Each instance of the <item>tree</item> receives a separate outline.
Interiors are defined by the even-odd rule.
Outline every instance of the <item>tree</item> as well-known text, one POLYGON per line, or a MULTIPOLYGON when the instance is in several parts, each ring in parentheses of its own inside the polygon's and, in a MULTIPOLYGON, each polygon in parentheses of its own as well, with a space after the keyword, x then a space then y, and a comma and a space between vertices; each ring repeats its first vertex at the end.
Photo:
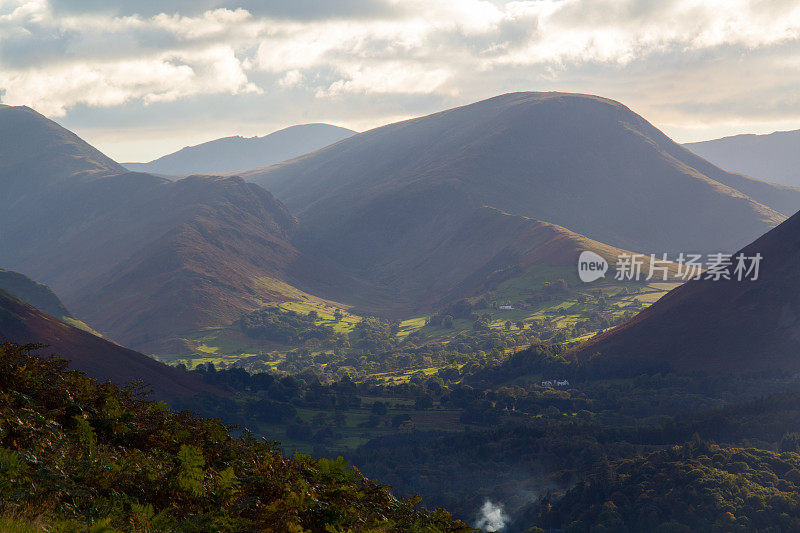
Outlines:
POLYGON ((386 403, 379 401, 375 401, 372 405, 371 409, 372 413, 377 415, 382 416, 387 414, 388 410, 386 403))
POLYGON ((433 398, 428 395, 424 395, 422 396, 418 396, 415 400, 414 406, 415 410, 424 410, 428 409, 433 408, 434 404, 433 398))
POLYGON ((454 326, 453 321, 453 316, 449 315, 448 315, 444 317, 442 324, 444 328, 449 329, 453 329, 454 326))

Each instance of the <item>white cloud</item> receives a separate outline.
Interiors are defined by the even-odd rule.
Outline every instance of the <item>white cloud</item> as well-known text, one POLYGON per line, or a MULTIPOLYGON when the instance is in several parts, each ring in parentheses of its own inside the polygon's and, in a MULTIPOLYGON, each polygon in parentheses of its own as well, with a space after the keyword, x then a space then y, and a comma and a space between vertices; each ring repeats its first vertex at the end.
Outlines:
POLYGON ((3 102, 28 105, 47 115, 55 117, 64 116, 68 107, 79 103, 91 106, 117 106, 137 98, 146 103, 171 101, 195 94, 258 92, 259 88, 248 80, 231 47, 216 46, 203 50, 160 54, 154 57, 91 64, 79 62, 72 62, 40 69, 0 70, 0 87, 4 88, 3 102))
MULTIPOLYGON (((323 102, 335 99, 339 106, 347 96, 348 109, 357 123, 429 111, 428 106, 445 102, 457 104, 511 90, 552 88, 596 93, 624 100, 649 118, 681 129, 706 119, 724 123, 746 123, 748 119, 764 121, 800 115, 795 63, 800 55, 800 3, 792 0, 531 0, 509 2, 472 0, 383 0, 374 9, 352 8, 364 16, 340 16, 328 9, 315 17, 311 6, 295 18, 277 17, 242 7, 223 8, 219 1, 188 15, 167 1, 159 14, 117 16, 101 11, 72 11, 57 14, 46 0, 0 0, 0 98, 5 103, 30 105, 51 116, 63 116, 80 105, 98 108, 182 101, 208 95, 262 94, 265 99, 288 94, 306 106, 285 119, 289 123, 307 119, 308 98, 323 102)), ((136 13, 135 3, 121 12, 136 13)))
POLYGON ((319 88, 315 94, 320 97, 334 96, 346 93, 365 94, 388 94, 392 93, 421 94, 433 93, 442 90, 450 76, 449 72, 443 68, 428 69, 423 65, 417 65, 412 63, 392 62, 382 62, 375 66, 353 65, 340 69, 342 77, 325 88, 319 88))

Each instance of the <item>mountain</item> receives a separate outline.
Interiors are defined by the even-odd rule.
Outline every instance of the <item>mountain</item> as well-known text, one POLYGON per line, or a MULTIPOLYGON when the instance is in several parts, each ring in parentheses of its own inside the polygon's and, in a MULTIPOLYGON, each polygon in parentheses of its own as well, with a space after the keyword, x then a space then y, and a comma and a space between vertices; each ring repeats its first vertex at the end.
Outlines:
MULTIPOLYGON (((611 261, 625 249, 648 252, 732 247, 742 236, 758 236, 784 218, 781 214, 717 180, 739 181, 763 192, 773 190, 769 184, 725 173, 675 144, 619 103, 595 97, 549 93, 525 93, 508 95, 356 135, 321 150, 247 175, 280 191, 295 213, 262 187, 238 177, 192 176, 177 181, 125 170, 53 122, 26 107, 0 109, 0 138, 11 138, 15 127, 25 132, 25 155, 35 177, 40 160, 59 170, 45 179, 9 180, 0 173, 0 264, 49 284, 75 314, 108 337, 136 349, 164 355, 189 353, 189 337, 208 328, 231 325, 244 314, 272 303, 328 298, 337 307, 355 306, 355 311, 396 317, 431 312, 455 300, 485 294, 510 300, 556 279, 576 281, 575 266, 580 250, 593 249, 611 261), (49 147, 46 154, 36 159, 38 146, 49 147)), ((0 161, 12 161, 20 155, 0 144, 0 161)))
POLYGON ((46 119, 26 106, 11 106, 0 104, 0 168, 2 199, 9 200, 23 194, 32 187, 41 188, 58 182, 63 179, 79 175, 86 179, 125 172, 121 166, 82 140, 75 134, 46 119))
POLYGON ((266 166, 317 150, 346 138, 356 133, 348 129, 327 124, 316 123, 292 126, 261 137, 246 138, 239 136, 227 137, 188 147, 146 163, 125 163, 124 166, 130 170, 157 174, 174 175, 204 174, 233 172, 250 168, 266 166))
POLYGON ((683 144, 689 150, 721 167, 729 170, 763 178, 782 184, 792 186, 800 186, 800 130, 774 132, 766 135, 747 134, 731 136, 712 140, 683 144))
MULTIPOLYGON (((300 287, 319 296, 348 303, 365 312, 400 317, 434 310, 461 298, 474 297, 491 290, 498 296, 507 292, 504 287, 512 281, 526 292, 548 280, 566 279, 579 284, 576 273, 577 258, 584 249, 594 251, 612 264, 620 254, 629 252, 598 242, 554 224, 507 213, 488 206, 474 208, 451 190, 445 188, 434 193, 427 189, 425 198, 395 197, 396 203, 380 204, 368 230, 359 228, 357 223, 340 229, 344 235, 354 235, 353 242, 336 240, 336 247, 325 247, 318 241, 313 242, 316 248, 304 254, 317 268, 295 271, 300 287), (447 197, 450 204, 445 209, 441 196, 447 197)), ((326 233, 321 237, 334 240, 336 236, 326 233)), ((513 289, 509 297, 519 297, 513 289)))
MULTIPOLYGON (((302 288, 330 298, 385 312, 388 304, 405 311, 425 309, 423 302, 441 301, 458 293, 471 294, 486 282, 477 278, 498 269, 515 276, 512 250, 525 249, 529 225, 547 224, 565 228, 572 235, 616 248, 647 252, 732 250, 775 226, 786 217, 742 192, 744 188, 765 201, 781 197, 781 190, 773 185, 722 171, 673 142, 646 121, 617 102, 593 96, 556 93, 514 93, 365 132, 318 151, 273 166, 241 173, 243 177, 269 188, 299 219, 293 244, 306 256, 314 258, 334 284, 295 272, 302 288)), ((800 191, 791 189, 784 202, 800 204, 800 191)), ((576 253, 559 265, 574 269, 576 253)))
POLYGON ((58 297, 50 288, 43 284, 37 283, 21 273, 11 271, 0 268, 0 289, 12 294, 47 314, 62 320, 65 318, 73 318, 71 314, 58 297))
POLYGON ((800 213, 796 215, 743 249, 745 256, 762 255, 759 276, 756 281, 721 281, 703 280, 691 281, 672 291, 631 320, 591 340, 574 352, 573 357, 584 358, 597 353, 613 361, 664 361, 679 371, 701 370, 713 373, 763 372, 784 375, 800 372, 800 359, 796 356, 800 348, 800 287, 797 282, 797 273, 800 268, 800 213))
POLYGON ((385 209, 400 205, 415 216, 425 210, 436 212, 459 200, 475 207, 488 205, 505 212, 551 222, 609 245, 648 252, 732 250, 761 235, 785 218, 778 210, 793 211, 800 207, 800 190, 790 190, 788 200, 775 208, 761 203, 783 197, 773 185, 726 172, 693 155, 619 102, 593 96, 561 93, 513 93, 361 133, 318 151, 273 166, 241 173, 244 178, 267 187, 299 217, 301 235, 339 249, 345 234, 349 242, 358 242, 369 233, 371 241, 391 242, 392 232, 377 235, 385 209))
POLYGON ((25 273, 50 285, 63 299, 69 309, 110 338, 139 349, 177 350, 175 334, 236 319, 244 312, 261 307, 264 301, 284 301, 286 271, 298 255, 288 239, 296 220, 268 191, 235 177, 194 176, 175 181, 122 169, 61 127, 28 108, 0 108, 0 139, 11 138, 15 127, 25 132, 25 153, 0 143, 0 229, 0 265, 25 273), (49 167, 62 170, 41 180, 49 167), (31 168, 30 179, 25 179, 25 163, 31 168), (8 168, 17 168, 16 174, 6 174, 8 168), (38 146, 47 149, 37 158, 38 146))
MULTIPOLYGON (((119 170, 112 166, 97 173, 93 149, 78 139, 79 152, 47 153, 54 162, 64 157, 73 169, 43 184, 34 181, 22 190, 5 190, 5 181, 0 180, 0 225, 4 233, 0 247, 0 264, 43 281, 59 293, 70 310, 106 336, 131 347, 162 355, 188 353, 187 336, 203 329, 233 324, 242 314, 275 302, 308 301, 319 296, 354 306, 369 313, 399 316, 431 311, 454 300, 504 288, 513 279, 538 286, 550 279, 575 277, 575 260, 582 249, 592 249, 611 260, 620 251, 555 224, 510 213, 476 201, 455 178, 404 187, 346 216, 329 228, 302 224, 315 221, 309 211, 300 222, 274 197, 261 187, 237 177, 193 176, 174 181, 147 174, 119 170)), ((29 146, 52 146, 51 135, 66 136, 57 125, 29 109, 23 109, 29 146)), ((0 161, 7 156, 0 145, 0 161)), ((6 127, 0 114, 0 131, 6 127)))
POLYGON ((121 385, 134 380, 142 380, 150 386, 158 398, 169 398, 191 396, 202 391, 218 392, 215 388, 205 384, 185 372, 156 361, 142 354, 113 343, 65 323, 33 307, 0 288, 0 340, 4 342, 27 343, 31 341, 48 345, 38 351, 42 355, 56 354, 69 360, 71 369, 83 371, 90 376, 102 381, 109 380, 121 385))

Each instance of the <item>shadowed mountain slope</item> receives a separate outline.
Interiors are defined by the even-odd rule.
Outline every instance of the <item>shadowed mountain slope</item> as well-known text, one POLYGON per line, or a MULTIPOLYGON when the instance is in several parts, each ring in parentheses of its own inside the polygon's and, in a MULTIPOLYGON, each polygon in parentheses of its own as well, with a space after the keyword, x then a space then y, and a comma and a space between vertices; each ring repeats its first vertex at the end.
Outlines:
MULTIPOLYGON (((508 251, 526 247, 527 232, 519 226, 545 221, 615 247, 644 252, 661 252, 733 250, 774 227, 786 217, 729 185, 740 187, 765 200, 781 196, 776 186, 722 171, 673 142, 646 121, 617 102, 591 96, 556 93, 515 93, 365 132, 308 155, 267 168, 248 171, 242 176, 268 187, 297 215, 299 222, 294 243, 306 255, 345 281, 349 276, 366 282, 355 304, 385 312, 384 301, 400 309, 418 311, 461 292, 468 294, 485 285, 483 277, 491 268, 511 277, 516 261, 508 251), (487 206, 497 210, 492 216, 481 210, 487 206)), ((343 282, 327 288, 317 279, 296 272, 302 287, 340 300, 356 292, 343 282)))
POLYGON ((18 154, 0 143, 0 229, 0 265, 23 272, 50 285, 74 313, 111 338, 139 348, 161 346, 179 332, 234 319, 266 302, 282 299, 278 282, 298 254, 288 240, 296 221, 272 195, 256 185, 234 177, 194 176, 174 182, 147 174, 127 172, 112 162, 98 170, 98 161, 105 161, 94 149, 53 122, 26 108, 4 108, 0 114, 0 138, 10 137, 9 130, 19 127, 27 134, 25 145, 30 145, 31 178, 17 180, 5 170, 18 154), (48 160, 48 166, 70 170, 37 179, 36 146, 48 147, 39 159, 48 160), (9 112, 14 120, 3 120, 9 112), (66 147, 58 139, 69 139, 66 147))
MULTIPOLYGON (((675 143, 641 117, 617 102, 593 96, 558 93, 514 93, 365 132, 313 153, 271 167, 249 171, 241 175, 268 188, 299 217, 303 236, 325 235, 326 240, 338 234, 353 238, 342 230, 359 222, 372 231, 370 213, 380 213, 379 206, 401 202, 413 195, 422 198, 439 195, 440 203, 427 202, 427 209, 445 209, 451 200, 439 192, 448 187, 473 206, 489 205, 506 212, 552 222, 611 245, 645 252, 734 250, 778 224, 785 217, 733 187, 750 188, 766 201, 771 194, 760 190, 772 186, 727 173, 703 161, 675 143)), ((403 205, 416 216, 422 208, 416 203, 403 205)))
POLYGON ((219 392, 215 388, 201 382, 185 372, 156 361, 142 354, 115 344, 62 322, 51 316, 40 311, 5 291, 0 290, 0 340, 19 343, 33 342, 46 343, 47 347, 40 349, 40 355, 56 354, 70 360, 70 368, 82 371, 102 381, 109 380, 121 385, 133 380, 141 380, 151 386, 155 394, 161 398, 169 398, 190 396, 202 391, 219 392))
POLYGON ((706 141, 685 144, 684 146, 700 156, 723 168, 733 171, 755 176, 789 186, 800 186, 800 130, 775 132, 767 135, 744 134, 706 141))
POLYGON ((289 159, 319 149, 353 135, 355 131, 327 124, 303 124, 289 127, 261 137, 246 138, 239 136, 226 137, 185 148, 147 163, 124 163, 125 168, 135 171, 172 175, 179 175, 233 172, 251 168, 265 166, 289 159))
POLYGON ((797 273, 800 269, 800 215, 799 213, 743 249, 745 256, 763 255, 757 281, 718 281, 704 280, 692 281, 674 290, 628 322, 591 340, 574 352, 575 357, 587 357, 599 352, 604 357, 619 361, 666 361, 676 370, 684 371, 701 370, 718 373, 739 372, 763 372, 784 375, 800 372, 800 285, 797 281, 797 273))

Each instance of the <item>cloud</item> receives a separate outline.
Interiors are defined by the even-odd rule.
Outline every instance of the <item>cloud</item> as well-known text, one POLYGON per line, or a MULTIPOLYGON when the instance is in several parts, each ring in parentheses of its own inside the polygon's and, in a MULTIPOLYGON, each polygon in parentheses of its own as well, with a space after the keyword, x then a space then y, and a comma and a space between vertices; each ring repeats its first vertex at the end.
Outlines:
POLYGON ((0 86, 4 103, 29 105, 50 116, 64 116, 69 108, 82 104, 93 106, 119 106, 136 99, 146 103, 171 101, 199 94, 261 92, 260 88, 247 79, 246 59, 238 54, 228 34, 238 28, 242 39, 254 36, 248 31, 251 15, 243 10, 213 10, 195 18, 161 14, 148 19, 138 17, 108 18, 97 15, 56 19, 43 1, 9 6, 6 1, 0 8, 8 11, 0 16, 0 86))
POLYGON ((144 114, 157 103, 200 102, 208 95, 224 96, 230 107, 217 109, 218 113, 239 113, 229 96, 258 95, 261 103, 284 102, 280 112, 287 123, 300 122, 310 108, 343 105, 359 124, 436 110, 432 105, 459 104, 513 90, 554 89, 589 92, 623 100, 649 118, 685 133, 704 126, 703 119, 719 124, 763 123, 800 115, 796 68, 800 50, 800 4, 790 0, 527 0, 510 2, 475 0, 370 0, 269 2, 208 0, 167 2, 107 0, 0 0, 0 98, 5 103, 30 105, 51 116, 87 115, 87 110, 138 105, 144 114))

